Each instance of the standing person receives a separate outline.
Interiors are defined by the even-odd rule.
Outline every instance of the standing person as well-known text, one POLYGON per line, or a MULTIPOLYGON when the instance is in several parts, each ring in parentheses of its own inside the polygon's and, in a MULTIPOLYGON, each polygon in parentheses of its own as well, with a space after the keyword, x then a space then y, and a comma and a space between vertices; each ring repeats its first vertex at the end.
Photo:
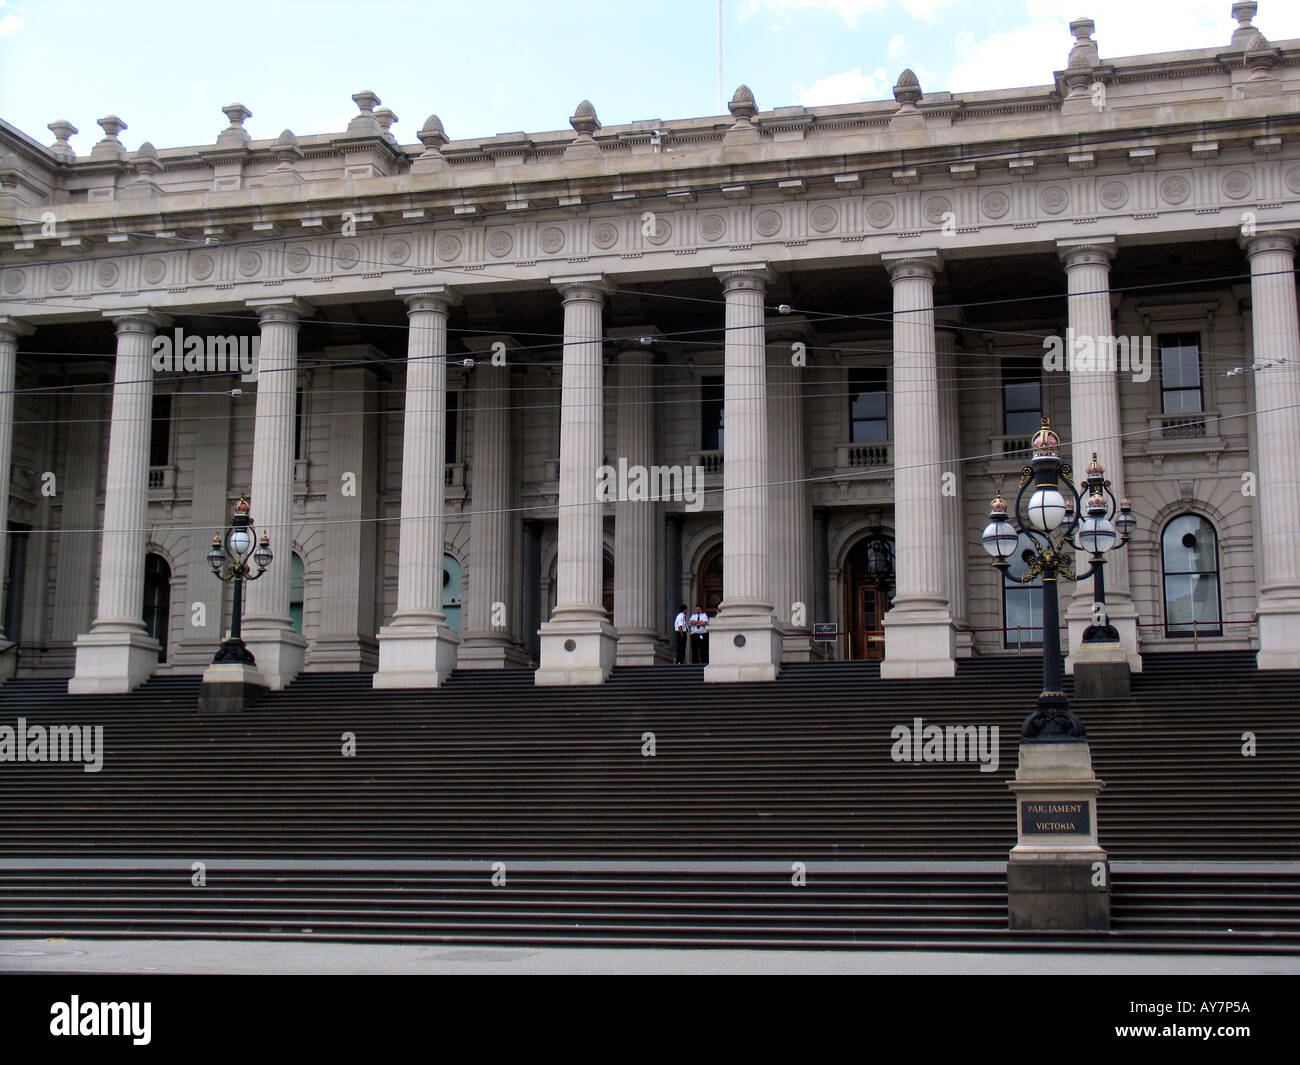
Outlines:
POLYGON ((689 626, 692 648, 692 656, 696 664, 708 664, 708 615, 698 604, 689 619, 689 626))
POLYGON ((686 660, 687 636, 687 626, 686 604, 681 603, 674 622, 675 644, 675 664, 684 664, 686 660))

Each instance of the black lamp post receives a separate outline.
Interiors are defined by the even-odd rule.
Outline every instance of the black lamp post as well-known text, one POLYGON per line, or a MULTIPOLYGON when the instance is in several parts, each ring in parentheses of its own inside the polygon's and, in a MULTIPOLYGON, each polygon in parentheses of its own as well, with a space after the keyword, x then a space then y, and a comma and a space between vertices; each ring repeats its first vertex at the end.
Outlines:
POLYGON ((206 559, 217 578, 234 584, 234 597, 230 635, 222 644, 213 659, 213 663, 230 663, 255 664, 255 658, 241 639, 242 587, 245 582, 255 580, 265 573, 273 559, 268 536, 262 533, 259 540, 251 523, 249 501, 243 494, 235 505, 231 524, 224 538, 215 535, 206 559))
POLYGON ((1094 592, 1091 624, 1085 630, 1082 637, 1084 643, 1118 643, 1120 638, 1118 631, 1109 622, 1105 601, 1104 565, 1106 552, 1126 548, 1137 526, 1128 497, 1116 502, 1103 468, 1094 452, 1081 487, 1088 494, 1087 516, 1080 522, 1076 535, 1069 539, 1073 547, 1090 555, 1090 573, 1078 580, 1092 579, 1094 592))
MULTIPOLYGON (((1013 513, 1019 525, 1033 545, 1034 555, 1024 576, 1014 579, 1026 584, 1041 576, 1043 616, 1043 688, 1035 711, 1023 721, 1021 743, 1086 743, 1086 731, 1081 721, 1070 711, 1064 688, 1060 640, 1057 584, 1060 579, 1076 580, 1066 545, 1074 546, 1071 539, 1081 519, 1074 505, 1081 496, 1071 477, 1071 468, 1059 458, 1059 439, 1046 416, 1032 442, 1033 455, 1030 466, 1024 467, 1013 513), (1070 498, 1062 494, 1062 484, 1069 487, 1070 498)), ((1009 567, 1008 558, 1020 543, 1017 529, 1009 522, 1007 505, 1000 494, 991 503, 990 522, 982 534, 983 545, 1004 577, 1009 567)))

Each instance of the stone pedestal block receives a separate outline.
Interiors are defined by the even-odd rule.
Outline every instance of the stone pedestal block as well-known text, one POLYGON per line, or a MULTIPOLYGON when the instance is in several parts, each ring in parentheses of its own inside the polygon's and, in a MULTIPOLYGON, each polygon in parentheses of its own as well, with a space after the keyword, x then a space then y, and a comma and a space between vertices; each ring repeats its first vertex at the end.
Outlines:
POLYGON ((574 621, 550 621, 541 625, 540 636, 542 666, 533 674, 537 686, 603 684, 614 668, 617 651, 617 637, 615 629, 607 622, 582 619, 574 621))
POLYGON ((379 668, 372 678, 373 688, 404 688, 437 687, 446 682, 457 664, 458 639, 452 631, 444 627, 394 625, 382 627, 379 636, 379 668))
POLYGON ((68 683, 69 694, 126 693, 143 684, 153 673, 157 665, 160 644, 142 632, 110 631, 100 633, 92 632, 79 636, 76 641, 76 672, 68 683))
POLYGON ((269 691, 257 667, 240 663, 213 663, 204 673, 198 703, 198 711, 203 714, 235 713, 245 711, 269 691))
POLYGON ((956 670, 955 634, 947 610, 906 612, 896 609, 886 614, 883 620, 886 640, 886 657, 881 663, 881 676, 887 678, 954 677, 956 670))
POLYGON ((783 648, 782 634, 771 615, 720 614, 711 623, 709 629, 709 661, 704 670, 704 681, 711 683, 766 681, 774 680, 779 673, 783 648))
POLYGON ((1102 699, 1111 700, 1128 699, 1130 692, 1130 672, 1129 657, 1121 643, 1083 643, 1074 656, 1074 696, 1080 699, 1102 699))

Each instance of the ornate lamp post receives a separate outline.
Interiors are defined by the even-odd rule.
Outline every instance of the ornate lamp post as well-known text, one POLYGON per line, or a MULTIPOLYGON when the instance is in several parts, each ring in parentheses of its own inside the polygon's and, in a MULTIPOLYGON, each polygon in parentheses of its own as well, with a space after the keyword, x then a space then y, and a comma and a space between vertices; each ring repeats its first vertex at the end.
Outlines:
POLYGON ((1070 541, 1075 548, 1090 555, 1090 573, 1079 580, 1092 578, 1094 591, 1092 621, 1083 634, 1083 642, 1091 644, 1119 643, 1119 633, 1109 622, 1105 601, 1104 566, 1107 552, 1127 547, 1137 524, 1128 497, 1116 502, 1103 468, 1094 451, 1082 484, 1083 494, 1088 495, 1087 516, 1079 524, 1076 534, 1070 541))
POLYGON ((234 597, 230 635, 222 644, 213 659, 214 664, 235 664, 254 665, 256 660, 241 639, 242 589, 244 582, 255 580, 265 573, 273 560, 268 535, 262 534, 259 539, 251 522, 249 501, 242 494, 235 506, 231 524, 223 541, 222 536, 214 536, 207 557, 210 567, 220 580, 234 584, 234 597))

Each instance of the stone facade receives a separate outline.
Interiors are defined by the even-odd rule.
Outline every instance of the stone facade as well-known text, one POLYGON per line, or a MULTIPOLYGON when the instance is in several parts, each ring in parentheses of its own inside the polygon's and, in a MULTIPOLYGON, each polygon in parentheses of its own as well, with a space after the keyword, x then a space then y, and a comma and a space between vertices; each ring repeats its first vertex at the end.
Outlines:
MULTIPOLYGON (((278 560, 248 591, 243 630, 267 684, 280 688, 301 670, 376 670, 376 685, 438 685, 452 669, 536 665, 539 684, 601 683, 614 665, 665 662, 676 605, 719 593, 708 680, 764 680, 794 660, 884 652, 888 676, 947 675, 960 655, 1017 653, 1003 585, 978 544, 990 496, 1017 488, 1028 435, 1008 418, 1035 363, 1038 397, 1013 413, 1050 416, 1077 471, 1095 451, 1141 523, 1132 544, 1107 564, 1109 610, 1134 669, 1144 654, 1190 647, 1256 648, 1261 668, 1300 668, 1300 347, 1294 275, 1300 191, 1300 41, 1270 43, 1253 24, 1256 4, 1234 3, 1231 39, 1192 51, 1103 60, 1084 18, 1053 85, 975 93, 929 93, 905 70, 890 101, 762 111, 743 85, 722 117, 604 127, 584 100, 565 131, 453 140, 431 115, 412 146, 399 144, 374 92, 356 93, 357 115, 342 134, 251 140, 238 103, 212 145, 128 151, 115 115, 87 157, 74 154, 69 123, 53 122, 51 147, 0 121, 0 508, 8 562, 3 673, 66 675, 73 691, 124 691, 157 671, 201 672, 227 627, 231 592, 210 574, 203 555, 242 492, 278 560), (1151 342, 1149 363, 1050 365, 1052 339, 1151 342), (678 469, 669 499, 636 496, 627 468, 678 469), (158 366, 159 338, 203 338, 205 359, 158 366), (893 580, 864 578, 865 543, 885 543, 893 580), (256 374, 211 359, 257 341, 256 374), (816 621, 861 633, 830 646, 809 639, 816 621), (596 491, 608 470, 622 471, 617 499, 596 491)), ((1073 648, 1090 620, 1091 588, 1062 592, 1073 648)))

